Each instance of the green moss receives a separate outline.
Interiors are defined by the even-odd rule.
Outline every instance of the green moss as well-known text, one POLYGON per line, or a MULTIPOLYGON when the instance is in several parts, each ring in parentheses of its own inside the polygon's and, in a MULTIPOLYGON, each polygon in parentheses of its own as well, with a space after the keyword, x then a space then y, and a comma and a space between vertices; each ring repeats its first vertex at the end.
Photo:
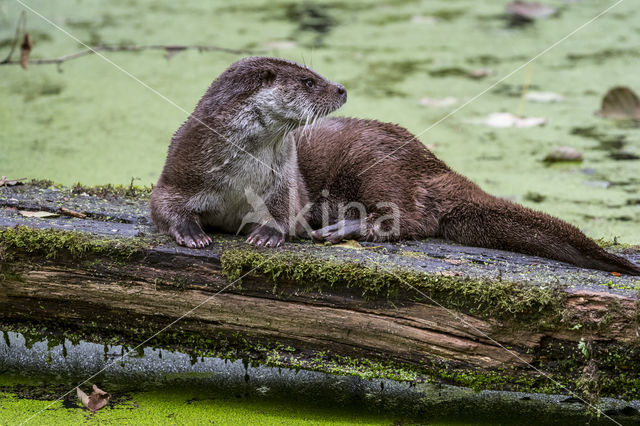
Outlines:
POLYGON ((72 188, 72 194, 80 194, 85 193, 92 196, 96 196, 102 198, 115 198, 119 197, 140 198, 145 198, 151 195, 152 187, 142 187, 133 184, 134 180, 132 179, 129 185, 112 185, 112 184, 93 186, 86 186, 79 183, 74 184, 72 188))
POLYGON ((40 255, 52 260, 63 254, 69 255, 75 258, 82 258, 90 254, 121 259, 127 259, 136 253, 148 248, 149 242, 139 238, 115 238, 99 237, 79 232, 54 229, 41 229, 24 226, 18 226, 11 228, 0 229, 0 255, 4 258, 14 251, 23 253, 40 255))
POLYGON ((613 241, 602 238, 594 240, 596 243, 603 248, 608 249, 613 249, 616 251, 620 251, 628 249, 635 251, 640 250, 640 246, 632 244, 622 243, 617 242, 615 238, 613 241))
POLYGON ((40 188, 48 188, 53 186, 57 186, 52 180, 44 179, 31 179, 28 183, 28 185, 40 188))
POLYGON ((381 297, 390 299, 401 293, 411 293, 413 289, 417 289, 417 299, 424 299, 423 295, 448 308, 460 309, 479 316, 506 319, 540 319, 543 313, 547 324, 557 320, 562 304, 562 295, 551 288, 544 288, 511 282, 452 277, 420 272, 398 267, 391 269, 382 265, 356 263, 358 262, 315 258, 307 254, 303 255, 283 252, 263 251, 242 248, 229 250, 223 253, 221 260, 223 273, 230 281, 240 279, 245 272, 266 276, 275 282, 290 281, 310 289, 320 289, 325 285, 329 287, 342 286, 361 289, 363 296, 372 298, 381 297))
POLYGON ((90 186, 84 185, 80 183, 76 183, 70 188, 66 187, 62 184, 58 184, 51 180, 45 179, 31 179, 25 184, 31 187, 46 189, 47 188, 55 188, 60 190, 69 191, 73 195, 85 194, 102 198, 119 198, 123 197, 140 199, 148 198, 152 192, 153 186, 140 186, 134 184, 133 178, 128 185, 115 185, 111 184, 90 186))

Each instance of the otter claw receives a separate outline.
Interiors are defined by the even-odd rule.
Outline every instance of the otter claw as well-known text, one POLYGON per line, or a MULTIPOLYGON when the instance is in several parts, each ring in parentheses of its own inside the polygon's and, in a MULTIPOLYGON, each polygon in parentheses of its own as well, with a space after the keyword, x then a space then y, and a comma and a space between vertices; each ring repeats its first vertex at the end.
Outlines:
POLYGON ((364 237, 366 233, 364 229, 363 222, 359 220, 344 220, 312 232, 312 238, 316 241, 326 241, 332 244, 336 244, 345 239, 359 239, 364 237))
POLYGON ((273 228, 263 225, 254 230, 247 239, 248 240, 245 241, 258 247, 267 247, 271 248, 278 247, 283 243, 285 239, 285 235, 281 232, 273 228))
POLYGON ((204 232, 198 224, 194 223, 188 223, 180 226, 174 232, 174 236, 178 244, 184 246, 191 248, 203 248, 212 243, 212 239, 207 235, 204 232))

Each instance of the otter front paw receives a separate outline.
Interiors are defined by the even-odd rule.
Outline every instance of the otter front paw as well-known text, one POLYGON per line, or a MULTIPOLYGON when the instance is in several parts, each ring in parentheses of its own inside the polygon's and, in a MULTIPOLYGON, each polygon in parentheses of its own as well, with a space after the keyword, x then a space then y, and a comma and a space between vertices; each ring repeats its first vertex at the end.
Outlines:
POLYGON ((246 241, 251 244, 255 245, 259 247, 279 247, 285 240, 285 234, 271 227, 263 225, 253 231, 249 236, 246 241))
POLYGON ((190 248, 202 248, 212 243, 212 239, 207 235, 204 232, 198 223, 191 222, 186 222, 175 227, 172 233, 177 243, 190 248))

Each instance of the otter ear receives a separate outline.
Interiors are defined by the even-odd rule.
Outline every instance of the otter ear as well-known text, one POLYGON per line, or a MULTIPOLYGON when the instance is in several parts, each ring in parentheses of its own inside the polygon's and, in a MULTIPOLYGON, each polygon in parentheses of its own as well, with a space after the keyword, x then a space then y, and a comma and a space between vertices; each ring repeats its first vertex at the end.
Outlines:
POLYGON ((268 85, 272 84, 276 78, 276 72, 271 69, 266 69, 262 71, 261 70, 260 77, 261 81, 265 84, 268 85))

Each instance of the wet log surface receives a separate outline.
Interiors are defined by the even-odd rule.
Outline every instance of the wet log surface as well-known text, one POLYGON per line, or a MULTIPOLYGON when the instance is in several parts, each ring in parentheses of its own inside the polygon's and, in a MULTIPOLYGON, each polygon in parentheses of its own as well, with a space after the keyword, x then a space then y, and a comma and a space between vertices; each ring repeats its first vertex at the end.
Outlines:
MULTIPOLYGON (((440 240, 412 241, 399 244, 364 244, 360 247, 315 245, 307 241, 288 243, 276 250, 255 250, 236 237, 214 234, 214 243, 205 249, 186 249, 155 233, 150 223, 147 199, 139 194, 117 194, 113 192, 22 185, 0 188, 0 258, 2 262, 0 289, 0 322, 5 330, 46 329, 49 333, 157 346, 192 350, 197 354, 227 354, 269 364, 347 373, 354 372, 413 380, 439 380, 481 388, 568 392, 567 387, 586 396, 603 395, 634 399, 640 394, 640 346, 638 342, 638 278, 579 268, 546 259, 508 252, 461 246, 440 240), (25 217, 20 211, 59 212, 61 207, 86 214, 85 218, 64 215, 48 218, 25 217), (64 241, 55 250, 37 246, 43 242, 55 246, 70 234, 90 237, 80 252, 64 241), (92 250, 92 240, 120 248, 110 251, 92 250), (376 361, 395 371, 370 367, 376 361), (594 387, 580 384, 594 381, 594 387), (122 244, 130 251, 123 255, 122 244), (350 371, 349 363, 359 364, 350 371)), ((640 264, 639 248, 617 249, 620 254, 640 264)))

